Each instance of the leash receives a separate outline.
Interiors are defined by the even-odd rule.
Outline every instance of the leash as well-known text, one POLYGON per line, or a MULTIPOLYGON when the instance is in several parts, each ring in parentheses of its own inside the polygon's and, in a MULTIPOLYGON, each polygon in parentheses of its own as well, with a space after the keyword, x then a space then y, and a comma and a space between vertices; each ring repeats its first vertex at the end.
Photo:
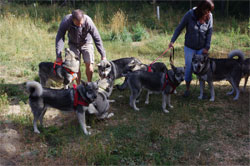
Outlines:
POLYGON ((172 61, 172 56, 174 59, 174 47, 170 47, 168 48, 159 56, 148 66, 148 72, 152 72, 152 65, 161 57, 165 54, 172 48, 173 48, 173 54, 170 54, 170 61, 172 61))

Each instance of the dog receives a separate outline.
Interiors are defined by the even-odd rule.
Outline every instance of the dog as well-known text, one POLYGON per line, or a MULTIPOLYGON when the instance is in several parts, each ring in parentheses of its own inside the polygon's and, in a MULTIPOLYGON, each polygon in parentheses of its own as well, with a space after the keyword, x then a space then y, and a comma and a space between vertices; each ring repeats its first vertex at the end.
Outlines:
MULTIPOLYGON (((244 59, 244 60, 241 65, 242 65, 242 78, 245 78, 245 80, 243 88, 243 92, 245 92, 246 88, 246 87, 250 73, 250 58, 248 58, 244 59)), ((233 58, 239 55, 239 56, 244 57, 245 57, 245 55, 242 51, 238 50, 234 50, 232 51, 228 54, 228 58, 232 59, 233 58)))
POLYGON ((109 118, 115 115, 113 114, 115 113, 109 113, 108 111, 110 107, 110 102, 115 102, 112 100, 107 99, 109 98, 112 92, 113 88, 114 81, 110 78, 107 77, 97 81, 98 89, 97 97, 89 106, 88 112, 91 114, 95 114, 96 115, 98 119, 102 119, 109 118))
POLYGON ((210 58, 209 59, 208 54, 202 55, 197 55, 197 54, 193 56, 192 61, 192 69, 194 73, 198 76, 200 84, 200 94, 198 98, 198 99, 202 99, 203 97, 203 92, 205 84, 205 81, 207 81, 210 89, 210 92, 211 96, 210 101, 214 101, 215 99, 215 95, 213 83, 215 81, 220 81, 225 79, 228 80, 231 85, 232 85, 233 89, 232 91, 227 93, 228 95, 232 95, 236 90, 236 96, 235 94, 234 100, 238 100, 239 96, 239 84, 241 79, 242 71, 241 66, 241 62, 245 59, 243 58, 245 57, 240 54, 236 55, 240 58, 238 60, 227 58, 220 59, 210 58))
MULTIPOLYGON (((139 111, 139 108, 136 107, 136 100, 139 96, 141 92, 142 88, 144 88, 150 91, 154 92, 158 92, 162 93, 162 108, 165 113, 169 113, 169 112, 166 108, 166 103, 170 108, 174 108, 173 107, 170 103, 170 94, 172 94, 177 86, 184 80, 184 68, 182 67, 175 67, 172 63, 171 66, 172 70, 168 70, 164 73, 160 72, 149 72, 141 70, 136 71, 129 73, 125 75, 127 78, 127 82, 129 86, 131 92, 129 105, 136 111, 139 111), (167 103, 166 102, 167 99, 167 103)), ((148 97, 150 96, 147 96, 147 100, 149 100, 148 97)))
POLYGON ((65 61, 61 64, 63 65, 57 65, 53 63, 49 62, 41 62, 39 65, 39 74, 40 82, 43 87, 46 87, 47 81, 50 80, 50 79, 55 81, 56 82, 61 82, 64 84, 64 88, 67 89, 68 89, 70 83, 76 78, 77 78, 77 73, 79 70, 79 60, 78 56, 75 55, 75 53, 67 48, 65 50, 65 61))
MULTIPOLYGON (((148 65, 142 63, 140 64, 134 64, 132 63, 128 65, 127 69, 125 69, 125 73, 121 74, 123 75, 127 73, 140 70, 142 71, 155 72, 159 72, 166 73, 168 70, 165 64, 161 62, 158 62, 148 65), (132 68, 133 70, 130 69, 132 68)), ((122 85, 118 85, 116 86, 119 91, 124 90, 126 89, 128 85, 127 81, 127 77, 125 77, 125 79, 122 85)))
POLYGON ((29 98, 29 104, 34 117, 33 123, 34 133, 40 133, 37 127, 37 120, 39 120, 41 125, 43 124, 43 118, 45 114, 48 107, 56 108, 62 111, 76 111, 78 120, 85 135, 90 135, 91 133, 87 131, 85 120, 85 113, 88 109, 88 105, 94 101, 97 97, 97 93, 98 87, 95 82, 86 83, 82 81, 82 83, 76 87, 67 89, 63 89, 59 90, 57 89, 43 88, 40 83, 33 81, 27 82, 26 86, 29 93, 30 93, 29 98))
POLYGON ((133 57, 129 57, 131 58, 121 58, 116 60, 110 61, 106 60, 102 60, 98 65, 97 63, 98 68, 98 72, 101 79, 104 78, 108 77, 112 79, 113 80, 117 79, 122 77, 122 73, 126 72, 128 70, 135 70, 132 68, 136 68, 136 66, 142 64, 139 60, 133 57))

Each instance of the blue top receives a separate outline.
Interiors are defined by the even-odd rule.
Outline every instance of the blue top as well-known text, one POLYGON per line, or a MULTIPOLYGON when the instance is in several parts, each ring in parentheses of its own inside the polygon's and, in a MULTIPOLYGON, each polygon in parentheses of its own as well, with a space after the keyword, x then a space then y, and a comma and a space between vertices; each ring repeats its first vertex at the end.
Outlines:
POLYGON ((196 9, 194 8, 192 9, 191 9, 185 14, 180 23, 175 30, 174 34, 171 40, 171 42, 173 42, 174 43, 180 34, 184 27, 186 28, 185 41, 184 45, 192 49, 198 50, 204 48, 206 48, 208 51, 210 47, 212 33, 213 27, 213 17, 211 11, 209 20, 205 22, 202 24, 200 23, 194 13, 194 9, 196 9))

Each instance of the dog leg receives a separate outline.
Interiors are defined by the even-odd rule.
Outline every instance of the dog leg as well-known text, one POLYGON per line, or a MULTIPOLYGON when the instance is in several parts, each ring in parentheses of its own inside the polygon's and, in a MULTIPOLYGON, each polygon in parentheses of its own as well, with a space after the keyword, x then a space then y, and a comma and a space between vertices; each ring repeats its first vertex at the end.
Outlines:
POLYGON ((64 89, 68 89, 69 85, 64 85, 64 89))
POLYGON ((205 83, 206 82, 201 79, 199 79, 200 85, 200 96, 197 98, 201 100, 203 97, 203 92, 205 84, 205 83))
MULTIPOLYGON (((232 78, 228 80, 230 83, 233 89, 232 91, 234 91, 235 89, 236 93, 236 94, 233 100, 238 100, 239 96, 239 92, 240 94, 239 89, 237 85, 239 85, 239 80, 238 83, 235 83, 235 79, 234 81, 232 78)), ((226 93, 229 95, 231 95, 231 92, 228 92, 230 93, 226 93)))
POLYGON ((208 82, 209 87, 211 96, 210 101, 214 101, 215 99, 215 95, 213 83, 211 80, 210 82, 208 82))
POLYGON ((136 107, 136 99, 139 93, 140 92, 137 92, 133 91, 130 97, 130 105, 135 111, 139 111, 139 108, 136 107))
POLYGON ((169 108, 173 108, 174 107, 170 104, 171 96, 170 94, 167 94, 167 103, 169 107, 169 108))
POLYGON ((81 112, 77 111, 77 116, 82 129, 85 135, 91 135, 91 132, 89 132, 88 133, 86 124, 85 119, 85 110, 81 109, 83 112, 81 112))
POLYGON ((37 127, 37 123, 38 117, 36 116, 34 116, 33 124, 34 132, 39 134, 40 132, 37 127))
POLYGON ((149 104, 149 95, 153 93, 150 91, 148 91, 146 97, 145 104, 149 104))
POLYGON ((250 76, 245 76, 245 80, 243 90, 243 92, 245 92, 247 83, 248 81, 248 77, 250 76))
POLYGON ((163 112, 168 113, 170 112, 166 109, 166 98, 167 98, 166 94, 162 94, 162 106, 163 112))
POLYGON ((40 124, 42 127, 43 125, 43 118, 47 110, 47 107, 45 107, 42 113, 39 118, 40 124))

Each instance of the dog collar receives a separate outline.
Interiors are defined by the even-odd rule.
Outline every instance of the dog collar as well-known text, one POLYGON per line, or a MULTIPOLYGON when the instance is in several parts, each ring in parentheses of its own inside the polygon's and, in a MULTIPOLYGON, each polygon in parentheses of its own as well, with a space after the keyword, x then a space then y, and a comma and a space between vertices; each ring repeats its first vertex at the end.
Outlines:
POLYGON ((172 87, 172 89, 170 93, 171 94, 173 94, 174 90, 175 92, 176 87, 169 78, 167 72, 166 72, 164 84, 162 90, 165 90, 167 83, 172 87))
POLYGON ((75 93, 74 94, 74 107, 77 107, 78 105, 85 106, 89 106, 89 102, 88 104, 87 102, 83 100, 81 96, 79 96, 79 94, 77 90, 77 85, 73 84, 73 88, 75 93))
POLYGON ((151 63, 147 68, 147 72, 152 72, 152 70, 151 63))

